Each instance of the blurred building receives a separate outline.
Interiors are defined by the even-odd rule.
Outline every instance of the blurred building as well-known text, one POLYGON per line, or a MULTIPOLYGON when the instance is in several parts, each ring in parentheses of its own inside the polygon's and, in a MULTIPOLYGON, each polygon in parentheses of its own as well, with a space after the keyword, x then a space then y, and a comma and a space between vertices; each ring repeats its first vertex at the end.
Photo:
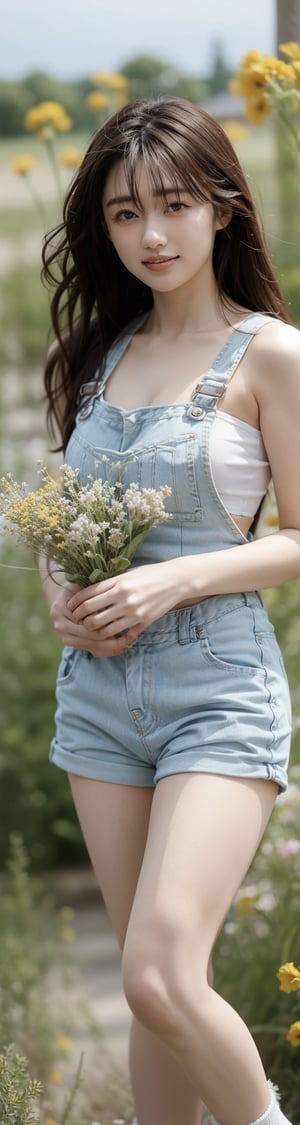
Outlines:
POLYGON ((229 91, 225 90, 212 96, 200 103, 201 107, 214 117, 220 121, 229 119, 232 120, 239 120, 244 119, 244 99, 233 95, 229 91))

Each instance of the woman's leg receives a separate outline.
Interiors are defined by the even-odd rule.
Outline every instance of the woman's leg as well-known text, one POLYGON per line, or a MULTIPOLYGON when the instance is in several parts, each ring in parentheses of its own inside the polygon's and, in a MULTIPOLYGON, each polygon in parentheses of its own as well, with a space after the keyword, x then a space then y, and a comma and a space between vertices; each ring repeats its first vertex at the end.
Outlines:
MULTIPOLYGON (((130 1047, 130 1068, 138 1121, 139 1125, 149 1122, 153 1125, 201 1125, 204 1107, 194 1085, 190 1081, 173 1053, 154 1035, 140 1024, 137 1020, 133 1019, 131 1028, 130 1047)), ((212 966, 210 964, 208 976, 212 985, 213 979, 212 966)))
MULTIPOLYGON (((247 1125, 264 1113, 270 1103, 270 1092, 255 1044, 246 1026, 231 1006, 211 989, 207 977, 208 961, 218 933, 237 890, 244 878, 263 834, 277 794, 277 786, 271 782, 246 780, 221 776, 190 773, 170 776, 159 782, 153 801, 146 850, 128 927, 123 960, 124 986, 128 1001, 137 1018, 171 1049, 213 1114, 225 1125, 247 1125)), ((153 1125, 153 1118, 137 1099, 138 1125, 153 1125)))
MULTIPOLYGON (((123 948, 130 914, 145 850, 153 795, 153 789, 98 782, 70 774, 69 778, 76 808, 86 844, 110 918, 121 948, 123 948)), ((162 1042, 133 1018, 130 1051, 133 1091, 139 1105, 140 1121, 151 1121, 151 1125, 200 1125, 203 1107, 198 1093, 174 1056, 162 1042)))

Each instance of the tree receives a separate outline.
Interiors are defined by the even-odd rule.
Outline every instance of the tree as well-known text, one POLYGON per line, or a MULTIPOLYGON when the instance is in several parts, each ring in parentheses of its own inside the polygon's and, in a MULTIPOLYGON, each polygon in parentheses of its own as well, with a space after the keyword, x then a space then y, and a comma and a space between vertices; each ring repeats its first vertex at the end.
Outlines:
POLYGON ((231 69, 227 64, 224 56, 222 42, 216 41, 213 48, 213 54, 211 71, 209 77, 209 88, 212 95, 222 92, 227 89, 228 82, 231 76, 231 69))
POLYGON ((23 122, 25 113, 29 106, 31 101, 28 91, 24 88, 23 84, 9 81, 0 81, 0 135, 5 136, 21 133, 23 129, 23 122))
POLYGON ((187 98, 193 101, 203 100, 207 94, 206 87, 199 77, 184 74, 167 61, 150 55, 137 55, 123 64, 120 72, 128 78, 131 99, 169 94, 187 98))

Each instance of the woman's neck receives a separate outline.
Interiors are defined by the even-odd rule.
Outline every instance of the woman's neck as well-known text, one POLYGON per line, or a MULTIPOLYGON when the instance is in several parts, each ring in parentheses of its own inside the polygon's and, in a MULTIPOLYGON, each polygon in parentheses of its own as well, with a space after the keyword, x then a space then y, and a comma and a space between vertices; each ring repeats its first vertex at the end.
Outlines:
POLYGON ((238 307, 228 300, 220 298, 214 276, 207 285, 195 284, 195 279, 177 289, 167 293, 153 292, 153 306, 146 324, 146 331, 153 336, 164 336, 173 340, 185 334, 190 336, 199 333, 211 333, 224 330, 228 324, 233 323, 239 311, 238 307))

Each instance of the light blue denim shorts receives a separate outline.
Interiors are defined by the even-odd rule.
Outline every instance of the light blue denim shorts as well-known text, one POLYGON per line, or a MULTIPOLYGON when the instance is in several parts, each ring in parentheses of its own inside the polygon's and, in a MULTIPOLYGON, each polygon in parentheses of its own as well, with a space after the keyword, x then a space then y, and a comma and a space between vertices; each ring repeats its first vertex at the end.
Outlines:
POLYGON ((162 777, 181 772, 206 772, 246 778, 262 778, 276 781, 281 791, 287 787, 287 770, 290 746, 291 718, 289 690, 280 650, 259 593, 214 596, 188 608, 169 612, 144 630, 124 655, 107 658, 94 658, 88 653, 67 647, 63 650, 57 682, 56 736, 51 744, 50 759, 58 766, 72 773, 95 779, 132 785, 153 787, 162 777))

